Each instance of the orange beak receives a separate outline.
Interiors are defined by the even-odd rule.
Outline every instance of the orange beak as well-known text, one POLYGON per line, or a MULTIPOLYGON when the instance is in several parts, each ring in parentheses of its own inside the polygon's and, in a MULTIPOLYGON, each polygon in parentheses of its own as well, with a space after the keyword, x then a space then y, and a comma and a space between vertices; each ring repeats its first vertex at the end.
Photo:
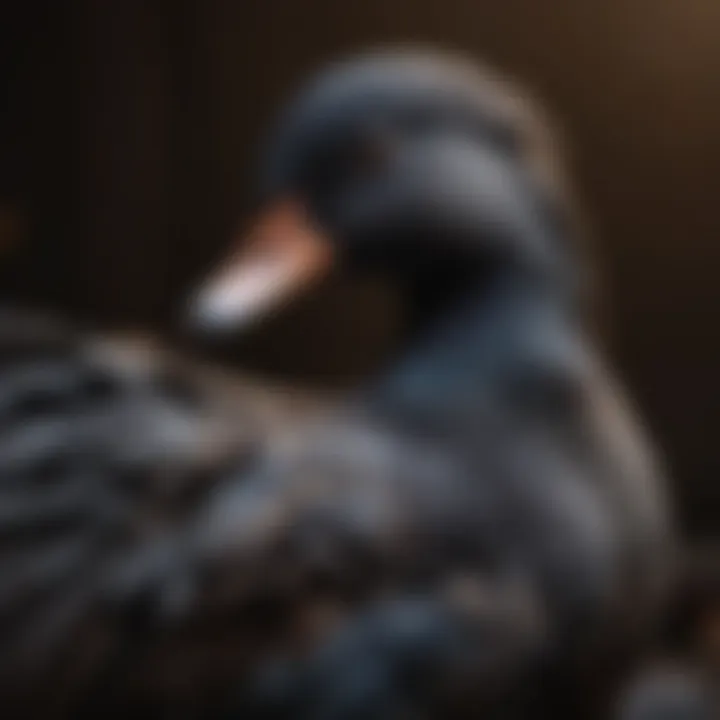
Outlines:
POLYGON ((264 212, 249 233, 240 239, 238 247, 203 286, 191 304, 191 313, 199 329, 214 332, 240 330, 281 307, 328 272, 333 264, 331 245, 319 230, 313 227, 302 207, 293 201, 283 201, 272 206, 264 212))

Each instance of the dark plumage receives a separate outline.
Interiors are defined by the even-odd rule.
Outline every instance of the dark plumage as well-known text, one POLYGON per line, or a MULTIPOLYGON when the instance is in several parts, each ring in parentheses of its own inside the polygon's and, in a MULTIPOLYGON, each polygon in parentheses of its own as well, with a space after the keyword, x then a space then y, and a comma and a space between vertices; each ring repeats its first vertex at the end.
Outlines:
POLYGON ((400 54, 359 59, 324 75, 285 115, 266 162, 266 201, 292 195, 347 268, 386 274, 401 288, 408 304, 408 332, 398 358, 341 406, 275 422, 264 398, 156 352, 91 351, 83 337, 30 341, 21 360, 4 361, 0 375, 0 481, 5 498, 0 511, 0 618, 5 634, 0 659, 4 717, 264 717, 323 720, 478 717, 587 717, 600 706, 608 663, 632 648, 659 604, 667 572, 669 537, 656 468, 587 330, 578 285, 581 269, 558 178, 525 106, 473 68, 446 58, 400 54))

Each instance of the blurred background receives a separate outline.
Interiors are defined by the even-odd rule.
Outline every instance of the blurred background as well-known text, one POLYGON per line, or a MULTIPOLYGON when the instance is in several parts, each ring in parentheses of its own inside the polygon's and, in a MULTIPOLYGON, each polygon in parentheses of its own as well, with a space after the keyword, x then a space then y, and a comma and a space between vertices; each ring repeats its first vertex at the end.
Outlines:
MULTIPOLYGON (((713 533, 720 514, 720 336, 715 315, 720 311, 720 47, 720 4, 713 0, 517 0, 482 2, 475 0, 129 0, 17 0, 0 9, 0 242, 3 297, 55 308, 102 325, 140 325, 171 333, 192 282, 209 268, 249 210, 253 164, 265 126, 288 94, 309 71, 339 54, 386 41, 411 40, 466 51, 520 79, 545 102, 562 127, 570 150, 571 170, 593 228, 600 266, 609 349, 670 462, 685 526, 697 537, 713 533)), ((246 365, 267 372, 289 372, 313 383, 335 385, 360 375, 381 355, 390 330, 377 320, 385 317, 382 300, 329 286, 234 350, 246 365)))

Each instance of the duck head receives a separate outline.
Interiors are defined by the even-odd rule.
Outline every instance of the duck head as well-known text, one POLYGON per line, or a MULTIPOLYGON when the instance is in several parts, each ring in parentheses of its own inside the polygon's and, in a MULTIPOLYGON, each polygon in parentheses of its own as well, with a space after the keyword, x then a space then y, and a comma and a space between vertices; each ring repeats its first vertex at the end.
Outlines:
POLYGON ((553 163, 554 153, 543 128, 522 95, 465 60, 432 52, 378 52, 335 65, 312 81, 282 115, 262 162, 260 218, 193 300, 192 311, 195 324, 208 331, 236 331, 281 305, 334 267, 384 275, 406 294, 413 331, 425 328, 450 305, 483 289, 508 272, 518 272, 566 289, 576 277, 565 238, 564 204, 553 163))

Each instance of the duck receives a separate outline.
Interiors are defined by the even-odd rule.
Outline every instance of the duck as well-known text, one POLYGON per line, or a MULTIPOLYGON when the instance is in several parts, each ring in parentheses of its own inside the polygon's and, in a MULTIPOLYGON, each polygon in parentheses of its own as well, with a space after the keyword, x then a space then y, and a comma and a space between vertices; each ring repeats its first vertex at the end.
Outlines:
POLYGON ((662 602, 674 546, 660 462, 600 350, 585 314, 583 266, 571 207, 550 134, 520 93, 473 62, 433 51, 372 52, 334 65, 309 82, 281 116, 261 162, 259 218, 190 301, 190 322, 204 334, 237 332, 277 311, 332 269, 382 277, 399 289, 407 319, 397 349, 377 373, 319 411, 304 405, 287 414, 283 392, 271 413, 253 409, 266 392, 165 352, 144 341, 110 340, 23 321, 0 322, 0 591, 0 693, 6 718, 165 717, 336 720, 497 717, 592 717, 613 694, 608 670, 633 655, 662 602))
MULTIPOLYGON (((285 697, 285 717, 355 718, 512 716, 523 717, 591 717, 604 678, 637 648, 659 614, 673 568, 674 538, 661 461, 602 350, 591 319, 587 257, 557 141, 537 104, 515 85, 467 59, 446 53, 393 49, 341 61, 311 80, 281 115, 261 163, 259 217, 189 303, 192 325, 210 334, 238 332, 280 310, 324 275, 336 271, 383 278, 399 290, 405 308, 405 328, 392 359, 325 419, 296 429, 274 446, 255 471, 221 495, 205 526, 206 552, 231 547, 248 561, 270 551, 275 569, 303 567, 319 583, 328 641, 317 649, 275 653, 263 702, 285 697), (340 600, 351 577, 351 597, 340 600)), ((243 573, 243 582, 257 589, 268 561, 243 573)))

